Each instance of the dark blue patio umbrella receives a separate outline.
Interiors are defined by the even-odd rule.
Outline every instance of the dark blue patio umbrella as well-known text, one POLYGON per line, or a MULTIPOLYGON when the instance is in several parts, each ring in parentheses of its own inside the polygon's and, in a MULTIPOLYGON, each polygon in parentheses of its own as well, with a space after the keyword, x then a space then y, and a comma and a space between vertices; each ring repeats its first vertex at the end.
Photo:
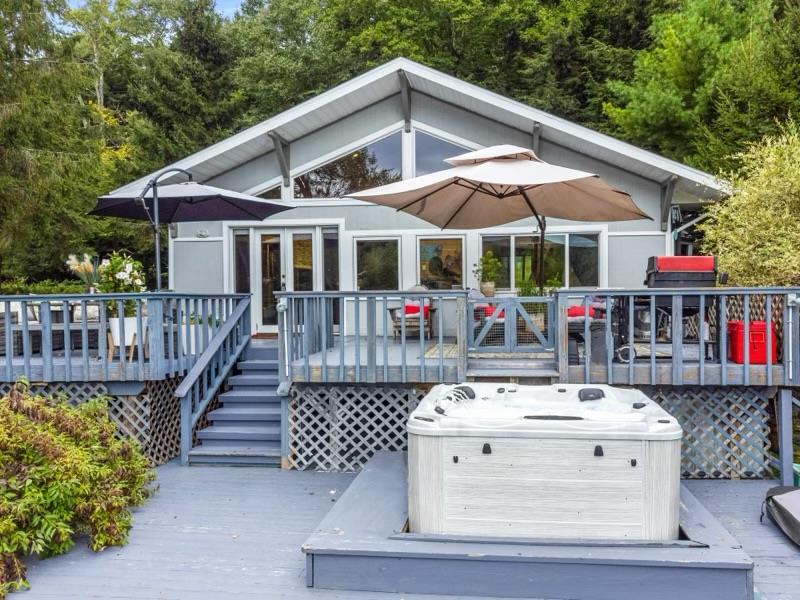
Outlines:
POLYGON ((291 204, 274 200, 266 200, 250 195, 198 183, 191 180, 191 174, 181 169, 171 169, 158 173, 140 193, 120 192, 99 196, 97 205, 89 214, 150 221, 154 229, 156 264, 156 289, 160 290, 161 271, 160 266, 160 245, 159 224, 164 223, 233 220, 260 221, 274 214, 293 208, 291 204), (183 173, 190 177, 188 182, 159 186, 158 181, 162 176, 178 172, 183 173))

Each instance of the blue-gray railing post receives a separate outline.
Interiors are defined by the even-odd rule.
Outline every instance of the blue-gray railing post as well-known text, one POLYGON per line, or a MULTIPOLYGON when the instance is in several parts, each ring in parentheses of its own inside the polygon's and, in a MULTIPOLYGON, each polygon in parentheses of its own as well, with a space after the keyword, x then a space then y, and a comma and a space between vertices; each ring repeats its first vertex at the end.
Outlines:
POLYGON ((457 362, 457 376, 458 382, 465 382, 468 363, 468 341, 471 337, 472 330, 474 326, 472 315, 468 314, 467 307, 467 298, 466 293, 458 296, 456 300, 457 304, 457 323, 464 325, 456 327, 456 337, 458 357, 457 362))
MULTIPOLYGON (((164 350, 164 321, 163 300, 159 297, 152 298, 147 298, 147 320, 149 364, 150 378, 164 378, 166 374, 164 350)), ((167 335, 172 336, 172 328, 169 322, 166 328, 167 335)))
POLYGON ((568 322, 567 317, 568 297, 565 291, 557 291, 557 316, 556 321, 557 329, 556 362, 558 366, 559 377, 559 381, 564 383, 569 381, 569 361, 568 322))
POLYGON ((777 400, 778 404, 777 416, 778 426, 778 438, 781 485, 788 486, 793 485, 793 479, 794 475, 793 470, 793 425, 792 420, 793 398, 791 389, 780 389, 777 400))
MULTIPOLYGON (((291 353, 287 351, 287 344, 291 344, 290 334, 288 330, 287 316, 288 302, 286 298, 279 296, 277 305, 278 325, 278 372, 279 380, 278 393, 283 396, 287 393, 290 382, 290 371, 291 367, 290 360, 291 353)), ((248 315, 248 333, 249 331, 249 313, 248 315)))
POLYGON ((192 424, 192 395, 190 393, 180 398, 180 461, 182 465, 188 465, 188 454, 192 447, 193 437, 192 433, 193 429, 192 424))

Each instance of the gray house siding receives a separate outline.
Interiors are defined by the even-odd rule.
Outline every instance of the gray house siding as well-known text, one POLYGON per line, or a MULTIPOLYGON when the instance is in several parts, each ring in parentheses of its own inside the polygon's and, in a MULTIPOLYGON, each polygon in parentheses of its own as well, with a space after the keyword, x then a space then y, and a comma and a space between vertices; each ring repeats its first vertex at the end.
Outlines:
POLYGON ((203 293, 221 293, 225 291, 223 272, 223 245, 222 240, 210 239, 199 241, 183 241, 179 243, 172 243, 170 267, 171 287, 182 292, 203 293))
POLYGON ((608 271, 608 286, 614 288, 643 288, 648 257, 665 254, 665 237, 658 235, 609 235, 608 240, 608 254, 609 258, 608 271))

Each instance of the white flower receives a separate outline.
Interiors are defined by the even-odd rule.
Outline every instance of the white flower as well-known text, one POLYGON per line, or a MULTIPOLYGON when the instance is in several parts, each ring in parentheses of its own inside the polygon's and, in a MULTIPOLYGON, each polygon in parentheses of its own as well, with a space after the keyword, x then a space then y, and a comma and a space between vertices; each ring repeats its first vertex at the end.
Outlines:
POLYGON ((140 278, 136 278, 133 282, 134 285, 141 287, 143 284, 142 280, 140 278))
POLYGON ((125 265, 125 272, 129 274, 132 272, 133 267, 132 263, 128 262, 125 265))
POLYGON ((122 281, 126 279, 127 278, 127 274, 126 273, 121 271, 115 274, 115 278, 122 281))

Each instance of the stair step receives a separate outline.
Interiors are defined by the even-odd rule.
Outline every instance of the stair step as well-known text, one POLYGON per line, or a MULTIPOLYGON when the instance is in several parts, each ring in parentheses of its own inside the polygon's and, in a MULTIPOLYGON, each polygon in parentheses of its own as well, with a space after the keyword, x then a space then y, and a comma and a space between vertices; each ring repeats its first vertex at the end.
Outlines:
POLYGON ((281 411, 280 407, 268 406, 258 406, 236 407, 223 406, 208 413, 209 420, 214 421, 270 421, 279 420, 281 415, 281 411))
POLYGON ((558 378, 560 374, 557 369, 535 368, 536 369, 524 368, 468 368, 465 375, 472 378, 479 377, 492 377, 496 378, 509 377, 538 378, 558 378))
POLYGON ((260 359, 244 360, 237 363, 237 367, 242 371, 257 371, 270 373, 271 372, 277 372, 278 368, 278 358, 273 359, 260 359))
POLYGON ((202 444, 191 449, 189 453, 189 464, 255 465, 264 466, 280 466, 280 444, 275 442, 238 443, 232 442, 227 445, 206 446, 202 444))
POLYGON ((269 360, 271 359, 276 360, 278 356, 278 349, 277 342, 267 345, 255 344, 252 340, 245 353, 245 360, 269 360))
POLYGON ((274 389, 264 390, 237 389, 222 393, 219 396, 221 402, 226 405, 239 404, 254 404, 279 405, 281 401, 281 397, 277 395, 274 389))
POLYGON ((213 440, 230 442, 241 441, 269 441, 280 440, 281 431, 279 425, 258 425, 254 424, 245 426, 233 426, 225 424, 216 424, 205 428, 197 432, 197 437, 205 442, 209 440, 213 440))
POLYGON ((236 375, 228 378, 228 384, 233 387, 244 386, 253 386, 268 387, 272 386, 277 387, 279 383, 279 379, 277 374, 272 375, 268 374, 263 375, 259 374, 244 374, 242 375, 236 375))

